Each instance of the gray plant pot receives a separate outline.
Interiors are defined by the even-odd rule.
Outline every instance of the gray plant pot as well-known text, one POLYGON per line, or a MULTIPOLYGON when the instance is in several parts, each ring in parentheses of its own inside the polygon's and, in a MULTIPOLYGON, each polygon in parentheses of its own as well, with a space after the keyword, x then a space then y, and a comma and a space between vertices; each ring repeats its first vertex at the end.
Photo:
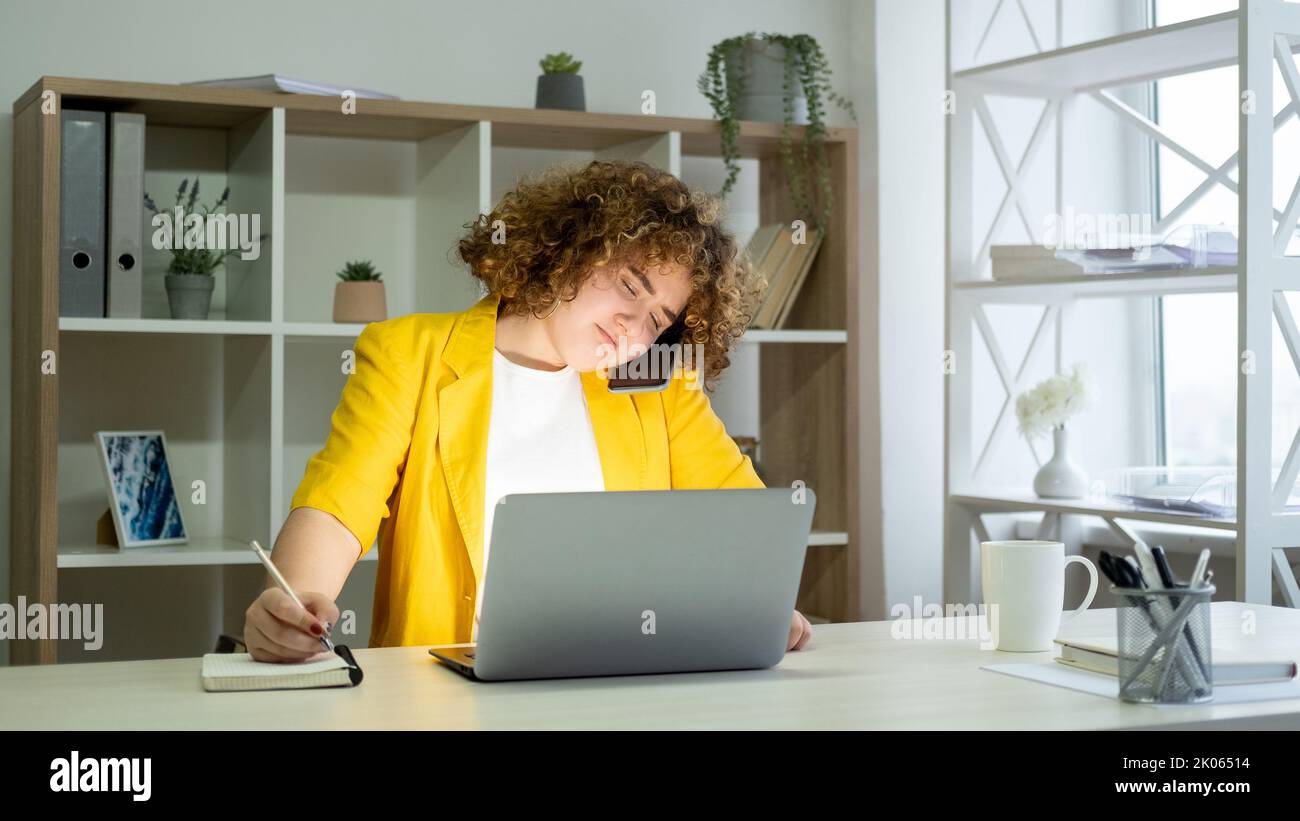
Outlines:
POLYGON ((585 99, 582 75, 571 73, 541 74, 537 80, 535 107, 540 108, 585 111, 585 99))
MULTIPOLYGON (((735 62, 728 60, 725 67, 728 85, 734 87, 742 71, 746 78, 745 92, 736 102, 737 119, 779 122, 784 122, 784 77, 785 45, 758 38, 751 38, 742 45, 735 62)), ((808 125, 808 102, 798 74, 802 58, 796 57, 792 88, 793 124, 808 125)))
POLYGON ((199 274, 165 274, 165 286, 173 319, 207 319, 215 283, 214 276, 199 274))

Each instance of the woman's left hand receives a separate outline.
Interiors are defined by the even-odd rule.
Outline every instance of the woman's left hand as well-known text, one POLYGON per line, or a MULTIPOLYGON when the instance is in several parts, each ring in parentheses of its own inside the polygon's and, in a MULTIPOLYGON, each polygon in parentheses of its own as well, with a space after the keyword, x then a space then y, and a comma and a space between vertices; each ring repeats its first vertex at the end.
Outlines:
POLYGON ((787 650, 801 650, 812 637, 812 625, 799 611, 794 610, 790 630, 787 650))

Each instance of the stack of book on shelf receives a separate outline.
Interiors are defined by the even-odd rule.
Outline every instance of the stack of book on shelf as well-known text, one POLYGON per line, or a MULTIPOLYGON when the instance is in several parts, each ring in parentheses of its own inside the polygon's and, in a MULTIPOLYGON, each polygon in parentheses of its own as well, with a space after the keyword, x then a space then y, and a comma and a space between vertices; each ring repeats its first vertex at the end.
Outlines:
POLYGON ((1057 258, 1055 249, 1045 247, 1040 244, 1027 244, 1025 245, 993 245, 990 249, 990 255, 993 278, 999 280, 1013 280, 1031 278, 1046 278, 1075 276, 1083 273, 1083 267, 1069 260, 1057 258))
POLYGON ((802 287, 822 241, 822 232, 815 228, 806 228, 803 242, 796 242, 795 231, 789 225, 773 224, 758 228, 749 242, 745 252, 752 264, 768 280, 768 287, 749 327, 755 329, 779 329, 783 327, 802 287))
POLYGON ((995 245, 990 248, 993 279, 1014 280, 1030 278, 1047 279, 1069 277, 1084 274, 1112 274, 1145 271, 1175 270, 1194 267, 1186 249, 1176 246, 1160 244, 1104 248, 1053 249, 1038 245, 995 245))

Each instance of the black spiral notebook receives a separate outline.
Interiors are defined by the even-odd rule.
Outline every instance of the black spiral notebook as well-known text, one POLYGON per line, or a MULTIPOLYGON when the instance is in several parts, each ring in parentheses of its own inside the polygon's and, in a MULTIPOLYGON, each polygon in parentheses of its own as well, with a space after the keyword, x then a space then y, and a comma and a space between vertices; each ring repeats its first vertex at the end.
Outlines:
POLYGON ((201 675, 203 688, 209 692, 297 689, 357 686, 362 680, 364 674, 346 645, 335 645, 334 652, 324 651, 302 662, 263 662, 255 660, 250 653, 210 653, 204 655, 201 675))

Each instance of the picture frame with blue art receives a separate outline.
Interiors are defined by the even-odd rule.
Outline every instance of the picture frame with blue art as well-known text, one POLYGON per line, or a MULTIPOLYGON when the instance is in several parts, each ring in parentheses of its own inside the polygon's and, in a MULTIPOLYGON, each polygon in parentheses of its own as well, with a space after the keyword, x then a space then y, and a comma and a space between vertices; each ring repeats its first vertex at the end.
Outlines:
POLYGON ((119 548, 143 547, 188 543, 188 537, 172 478, 165 437, 162 430, 145 431, 96 431, 94 437, 107 486, 109 503, 119 548))

